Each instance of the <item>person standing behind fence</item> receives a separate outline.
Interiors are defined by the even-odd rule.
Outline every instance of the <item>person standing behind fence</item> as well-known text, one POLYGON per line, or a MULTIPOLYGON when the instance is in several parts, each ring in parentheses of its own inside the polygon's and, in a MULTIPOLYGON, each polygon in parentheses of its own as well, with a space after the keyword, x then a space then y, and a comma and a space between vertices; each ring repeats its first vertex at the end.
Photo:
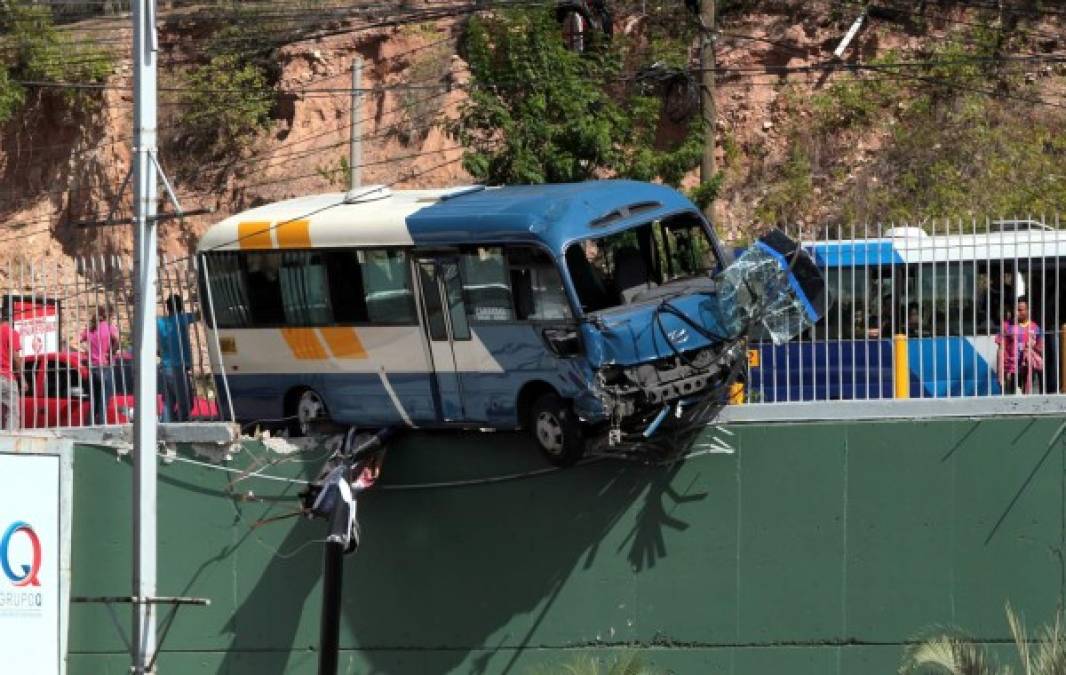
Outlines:
POLYGON ((182 297, 174 294, 167 298, 167 314, 157 319, 157 324, 164 405, 162 421, 188 421, 192 403, 189 382, 189 369, 191 365, 191 352, 188 329, 190 324, 196 321, 196 314, 184 312, 182 297))
POLYGON ((119 347, 119 333, 117 327, 110 321, 109 310, 104 306, 99 306, 90 320, 89 326, 80 337, 80 342, 87 344, 88 358, 93 389, 93 415, 95 424, 107 424, 106 416, 108 393, 114 393, 114 385, 111 371, 112 357, 119 347))
POLYGON ((6 315, 0 323, 0 413, 2 417, 3 430, 14 431, 20 429, 21 396, 20 392, 23 368, 21 355, 21 336, 10 324, 6 315))
POLYGON ((1044 342, 1040 327, 1029 318, 1027 297, 1018 298, 1016 305, 1017 321, 1013 322, 1009 315, 1003 322, 1003 329, 996 338, 997 348, 997 368, 1000 384, 1005 394, 1029 394, 1042 392, 1043 353, 1044 342))

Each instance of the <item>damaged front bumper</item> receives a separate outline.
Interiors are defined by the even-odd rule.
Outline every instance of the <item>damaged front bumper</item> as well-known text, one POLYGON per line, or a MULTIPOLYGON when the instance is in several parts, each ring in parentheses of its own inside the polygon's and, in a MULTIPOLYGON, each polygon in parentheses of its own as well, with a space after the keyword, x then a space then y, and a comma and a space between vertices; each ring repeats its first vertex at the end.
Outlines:
POLYGON ((723 395, 744 354, 743 346, 737 342, 728 346, 708 347, 631 366, 606 365, 596 371, 594 384, 587 395, 581 396, 575 401, 575 410, 581 420, 592 423, 612 422, 612 426, 628 431, 644 433, 652 423, 656 430, 673 411, 674 417, 680 417, 688 406, 717 394, 723 395))

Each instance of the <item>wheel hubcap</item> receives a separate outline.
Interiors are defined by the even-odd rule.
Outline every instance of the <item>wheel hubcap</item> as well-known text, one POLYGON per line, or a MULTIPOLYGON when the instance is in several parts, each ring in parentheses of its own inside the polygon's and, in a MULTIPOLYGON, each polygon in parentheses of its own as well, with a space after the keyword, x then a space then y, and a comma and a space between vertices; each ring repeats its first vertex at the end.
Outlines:
POLYGON ((313 392, 307 391, 302 394, 297 407, 297 418, 302 432, 306 434, 309 430, 311 423, 320 418, 322 415, 324 407, 320 398, 313 392))
POLYGON ((562 425, 557 417, 551 413, 546 411, 539 414, 536 421, 536 436, 543 449, 553 455, 558 455, 563 451, 564 443, 564 437, 562 425))

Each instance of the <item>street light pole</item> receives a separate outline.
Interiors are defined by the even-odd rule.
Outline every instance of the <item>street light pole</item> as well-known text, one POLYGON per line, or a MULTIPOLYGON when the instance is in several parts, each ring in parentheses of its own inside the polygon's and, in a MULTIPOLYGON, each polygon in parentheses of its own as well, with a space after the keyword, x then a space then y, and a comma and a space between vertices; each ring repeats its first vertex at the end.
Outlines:
POLYGON ((155 24, 155 0, 133 0, 134 117, 132 170, 134 197, 135 263, 136 286, 135 291, 134 348, 136 354, 133 475, 133 596, 131 658, 134 675, 147 675, 156 650, 156 626, 153 600, 157 589, 157 476, 156 361, 157 227, 155 218, 157 195, 157 65, 158 45, 155 24))

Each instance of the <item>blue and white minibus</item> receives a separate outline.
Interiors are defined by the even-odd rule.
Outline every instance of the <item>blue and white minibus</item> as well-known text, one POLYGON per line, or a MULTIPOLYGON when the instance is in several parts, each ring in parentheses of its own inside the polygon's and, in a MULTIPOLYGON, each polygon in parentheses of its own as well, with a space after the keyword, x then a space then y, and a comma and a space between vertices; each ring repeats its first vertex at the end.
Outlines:
POLYGON ((753 344, 749 353, 748 401, 757 402, 996 396, 1004 394, 1003 338, 1019 321, 1019 304, 1033 325, 1041 357, 1027 379, 1027 386, 1014 386, 1010 393, 1057 393, 1060 389, 1062 320, 1066 319, 1062 282, 1066 282, 1066 233, 1039 221, 1016 221, 931 223, 923 227, 894 227, 864 238, 811 240, 804 243, 826 275, 825 319, 785 345, 753 344))
POLYGON ((528 428, 551 461, 568 463, 581 454, 583 432, 625 419, 644 427, 718 385, 726 359, 743 359, 743 346, 722 345, 707 303, 722 262, 718 240, 697 207, 676 191, 665 186, 629 181, 596 181, 563 185, 396 191, 380 188, 291 199, 241 212, 212 227, 198 243, 203 298, 210 306, 209 342, 214 373, 223 373, 236 417, 241 421, 292 419, 301 430, 320 420, 364 426, 528 428))

